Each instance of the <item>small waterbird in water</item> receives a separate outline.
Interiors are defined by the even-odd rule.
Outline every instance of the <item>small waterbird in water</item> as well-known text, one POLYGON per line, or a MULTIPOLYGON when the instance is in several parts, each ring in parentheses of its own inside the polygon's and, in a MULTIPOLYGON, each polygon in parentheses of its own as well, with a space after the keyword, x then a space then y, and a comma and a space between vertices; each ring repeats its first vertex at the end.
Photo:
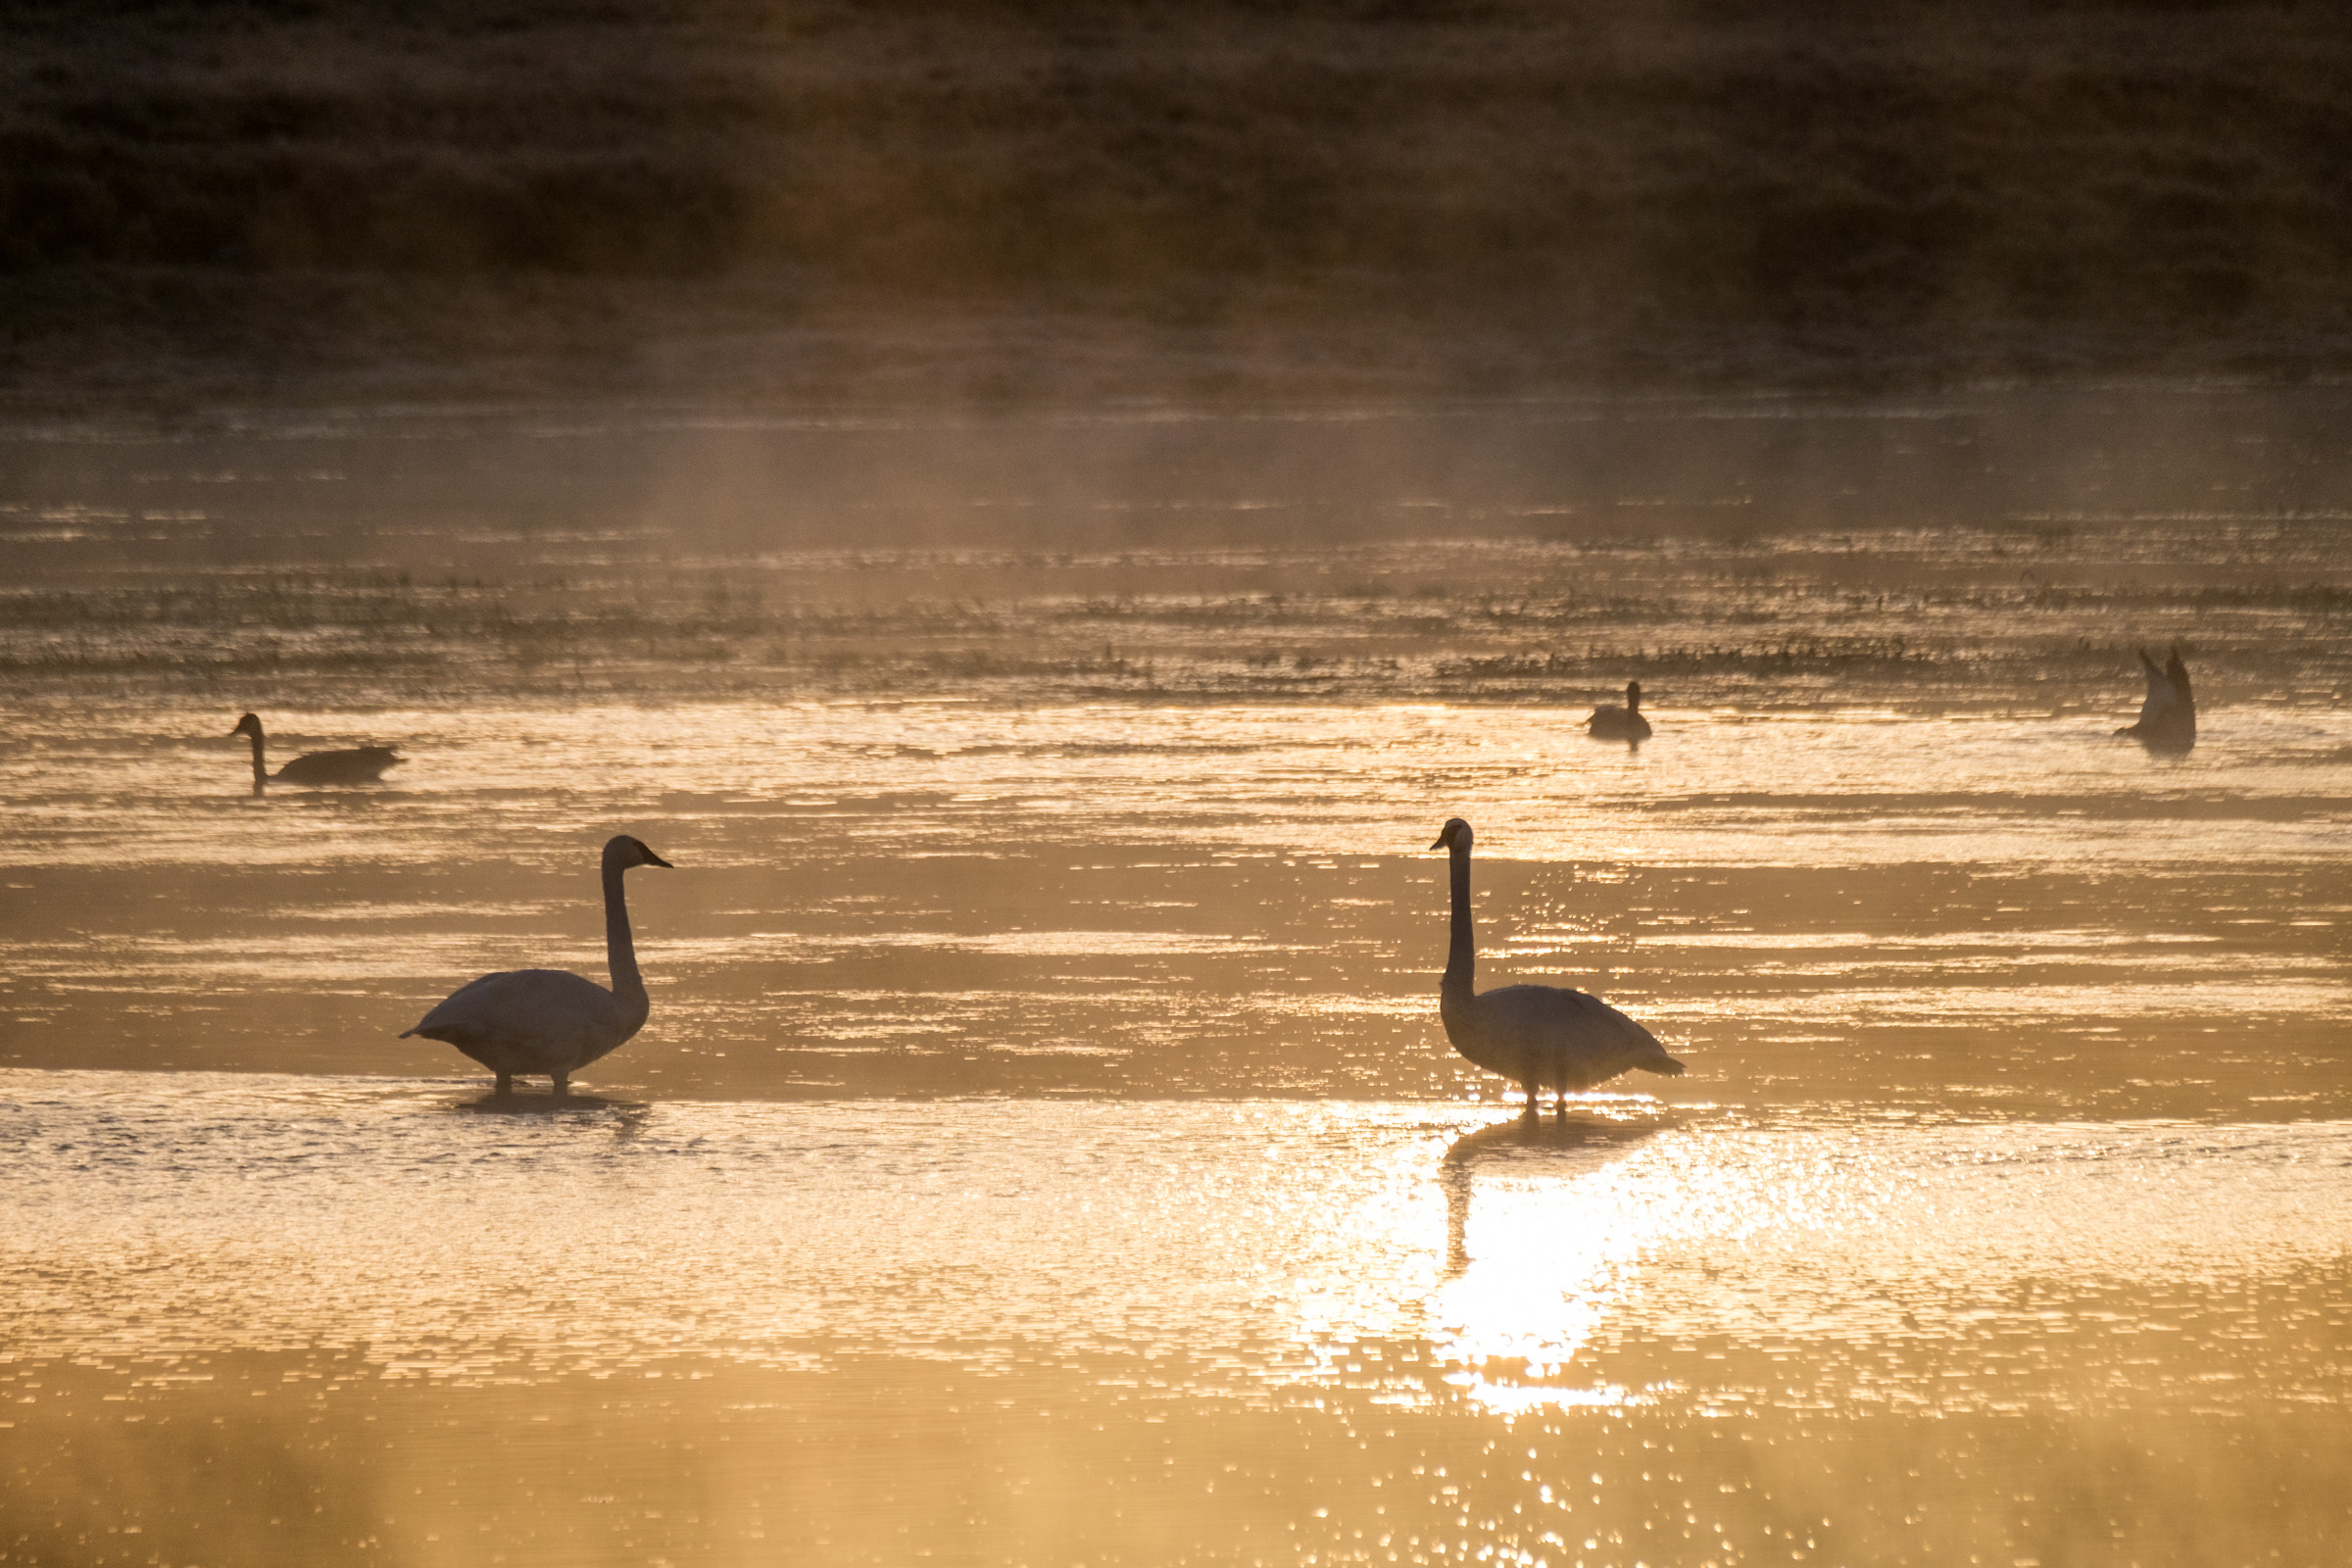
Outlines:
POLYGON ((1626 702, 1623 708, 1612 705, 1596 707, 1587 723, 1589 735, 1598 739, 1637 742, 1650 737, 1652 731, 1649 723, 1641 712, 1642 687, 1637 679, 1626 687, 1626 702))
POLYGON ((1553 1088, 1559 1112, 1564 1117, 1566 1094, 1585 1091, 1633 1069, 1674 1077, 1686 1070, 1645 1028, 1592 995, 1571 989, 1526 984, 1474 992, 1475 948, 1470 892, 1471 825, 1452 817, 1431 848, 1450 850, 1451 939, 1440 992, 1440 1015, 1449 1040, 1458 1053, 1476 1065, 1522 1083, 1527 1094, 1527 1115, 1537 1115, 1540 1090, 1553 1088))
POLYGON ((2196 736, 2195 703, 2188 672, 2176 644, 2171 651, 2167 665, 2160 669, 2143 649, 2138 652, 2148 689, 2136 723, 2117 730, 2116 735, 2136 738, 2150 753, 2184 754, 2194 747, 2196 736))
POLYGON ((624 871, 637 865, 671 866, 634 836, 616 835, 604 846, 601 862, 611 991, 567 970, 530 969, 486 974, 452 993, 401 1038, 419 1036, 447 1043, 495 1072, 498 1096, 511 1095, 514 1074, 548 1074, 557 1097, 567 1095, 569 1074, 605 1055, 634 1036, 647 1021, 651 1003, 636 960, 623 891, 624 871))
POLYGON ((264 795, 269 781, 307 786, 351 785, 379 782, 384 769, 404 761, 391 748, 373 747, 327 751, 303 755, 282 765, 274 775, 268 773, 265 760, 265 738, 262 724, 256 713, 246 712, 229 734, 247 736, 251 742, 254 795, 264 795))

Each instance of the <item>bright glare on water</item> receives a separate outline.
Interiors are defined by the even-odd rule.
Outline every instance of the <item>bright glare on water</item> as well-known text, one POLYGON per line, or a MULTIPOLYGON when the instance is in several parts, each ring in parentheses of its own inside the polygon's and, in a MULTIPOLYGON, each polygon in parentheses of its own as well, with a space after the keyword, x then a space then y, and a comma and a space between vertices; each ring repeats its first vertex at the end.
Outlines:
MULTIPOLYGON (((1667 434, 1732 451, 1672 525, 1632 532, 1613 503, 1523 466, 1509 495, 1317 499, 1253 472, 1192 540, 1188 464, 1233 431, 1152 426, 1159 498, 1079 495, 984 546, 888 537, 843 551, 656 519, 575 479, 645 433, 508 430, 499 472, 540 465, 549 510, 414 477, 447 435, 295 431, 179 443, 53 436, 0 493, 6 727, 0 731, 0 1563, 1235 1562, 2156 1564, 2328 1563, 2348 1532, 2347 1314, 2352 735, 2342 519, 2302 493, 2313 447, 2228 445, 2234 511, 2047 484, 1994 413, 1906 410, 1856 436, 1886 465, 1938 442, 2010 499, 1936 524, 1813 519, 1819 488, 1732 473, 1744 433, 1690 420, 1667 434), (676 862, 627 879, 653 1018, 556 1107, 540 1083, 502 1105, 469 1061, 402 1030, 472 975, 532 964, 605 977, 594 856, 623 831, 676 862), (1439 824, 1473 819, 1481 979, 1585 986, 1651 1026, 1690 1073, 1620 1080, 1539 1122, 1448 1048, 1435 1013, 1447 918, 1439 824), (262 711, 274 755, 380 743, 408 758, 380 787, 253 792, 235 718, 262 711), (2132 649, 2182 643, 2199 678, 2199 745, 2171 760, 2113 737, 2139 702, 2132 649), (1589 740, 1582 715, 1639 676, 1657 734, 1638 750, 1589 740), (1709 508, 1746 497, 1788 525, 1726 527, 1709 508), (1117 514, 1134 547, 1087 545, 1117 514)), ((1667 482, 1625 473, 1616 497, 1645 517, 1667 482)), ((818 443, 810 429, 748 430, 724 442, 818 443)))

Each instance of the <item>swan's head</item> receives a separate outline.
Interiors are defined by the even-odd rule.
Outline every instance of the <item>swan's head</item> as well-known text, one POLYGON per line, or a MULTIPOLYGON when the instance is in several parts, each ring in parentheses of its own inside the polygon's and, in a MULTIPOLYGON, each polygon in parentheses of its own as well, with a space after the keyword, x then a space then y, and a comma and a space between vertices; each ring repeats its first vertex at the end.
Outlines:
POLYGON ((644 865, 672 868, 671 863, 661 858, 640 840, 626 834, 613 836, 605 847, 604 858, 606 864, 623 869, 644 865))
POLYGON ((1630 711, 1638 710, 1642 699, 1642 688, 1639 680, 1630 681, 1626 689, 1627 707, 1630 711))
POLYGON ((257 714, 247 711, 239 720, 230 733, 230 737, 247 736, 258 738, 262 735, 262 726, 257 714))
POLYGON ((1430 849, 1458 849, 1466 853, 1470 849, 1473 839, 1472 826, 1465 820, 1457 817, 1448 819, 1445 824, 1440 836, 1430 849))

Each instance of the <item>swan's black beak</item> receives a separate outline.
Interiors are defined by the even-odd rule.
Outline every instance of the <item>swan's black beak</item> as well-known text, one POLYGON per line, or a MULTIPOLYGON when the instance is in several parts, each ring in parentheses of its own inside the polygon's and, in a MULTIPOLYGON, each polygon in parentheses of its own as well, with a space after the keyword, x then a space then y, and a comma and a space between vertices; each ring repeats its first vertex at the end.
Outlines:
POLYGON ((674 868, 672 863, 662 858, 646 847, 643 851, 648 864, 664 868, 674 868))

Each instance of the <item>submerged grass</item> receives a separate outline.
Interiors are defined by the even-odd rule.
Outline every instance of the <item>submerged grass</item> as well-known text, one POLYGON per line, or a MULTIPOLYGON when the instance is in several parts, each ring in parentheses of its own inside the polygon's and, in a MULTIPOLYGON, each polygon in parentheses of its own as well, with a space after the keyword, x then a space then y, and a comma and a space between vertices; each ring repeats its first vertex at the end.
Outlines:
POLYGON ((1763 705, 1887 698, 1952 704, 2136 703, 2138 645, 2183 644, 2206 689, 2352 693, 2352 566, 2286 576, 2218 569, 2188 552, 2174 567, 2115 574, 2088 550, 2045 549, 2027 583, 2007 564, 1907 564, 1887 550, 1874 564, 1882 584, 1857 589, 1850 547, 1830 572, 1812 549, 1743 542, 1662 552, 1655 542, 1453 552, 1434 576, 1411 546, 1293 553, 1124 555, 1112 567, 1011 555, 978 566, 962 556, 903 552, 884 563, 854 553, 655 572, 635 562, 430 582, 375 571, 219 572, 167 587, 122 579, 0 591, 0 677, 15 695, 154 689, 275 694, 337 701, 544 691, 659 697, 771 691, 816 696, 975 694, 1068 699, 1584 702, 1642 678, 1656 703, 1763 705), (1078 570, 1116 576, 1116 591, 1069 591, 1078 570), (1234 578, 1278 585, 1236 591, 1234 578))

